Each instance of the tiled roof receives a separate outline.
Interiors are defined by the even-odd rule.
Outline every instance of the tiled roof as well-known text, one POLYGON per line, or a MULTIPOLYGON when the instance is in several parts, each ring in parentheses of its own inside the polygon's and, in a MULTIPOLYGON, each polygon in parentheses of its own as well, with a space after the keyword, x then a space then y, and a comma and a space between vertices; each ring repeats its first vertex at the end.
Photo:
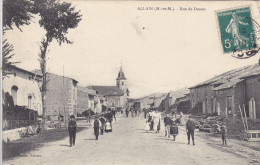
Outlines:
POLYGON ((92 89, 89 89, 85 87, 79 86, 77 86, 77 89, 81 91, 85 92, 90 95, 94 95, 92 96, 96 95, 96 91, 92 89))
POLYGON ((37 72, 32 71, 28 71, 24 69, 20 68, 16 66, 11 65, 10 67, 13 69, 18 70, 24 72, 25 72, 34 76, 36 75, 37 76, 42 77, 42 75, 35 73, 37 72))
MULTIPOLYGON (((49 73, 47 71, 47 76, 49 74, 62 77, 70 79, 76 82, 77 83, 79 82, 73 78, 72 78, 65 76, 57 75, 59 74, 49 73)), ((37 69, 31 71, 37 74, 37 75, 42 76, 42 74, 41 70, 37 69)))
POLYGON ((225 73, 219 76, 217 76, 217 79, 213 80, 215 81, 210 84, 211 85, 217 86, 213 89, 216 90, 220 90, 229 88, 233 87, 238 83, 242 81, 243 81, 243 77, 255 75, 253 74, 260 74, 260 67, 257 63, 257 65, 252 65, 236 69, 225 73))
POLYGON ((240 76, 242 77, 239 78, 244 78, 257 75, 260 75, 260 65, 255 65, 254 69, 253 67, 251 71, 240 76))
POLYGON ((260 68, 259 64, 254 64, 256 65, 252 65, 243 67, 229 71, 217 76, 213 77, 213 78, 206 81, 190 88, 195 88, 206 85, 211 85, 215 86, 214 90, 218 90, 230 88, 244 80, 241 78, 259 74, 260 74, 260 68))
MULTIPOLYGON (((247 66, 245 67, 244 67, 232 70, 219 75, 212 78, 203 82, 192 87, 190 87, 190 89, 192 88, 196 88, 202 86, 211 84, 215 83, 213 84, 217 84, 221 83, 222 80, 224 80, 224 81, 233 75, 240 72, 240 71, 245 69, 251 66, 247 66)), ((223 81, 222 83, 224 83, 223 81)))
POLYGON ((124 92, 122 90, 115 86, 90 86, 87 88, 92 89, 98 91, 98 93, 104 96, 120 96, 124 95, 124 92))
POLYGON ((244 80, 240 79, 234 79, 232 80, 227 82, 213 89, 214 90, 218 90, 230 88, 237 84, 238 83, 244 80))
POLYGON ((185 97, 185 95, 190 93, 189 89, 185 88, 184 88, 174 91, 169 92, 168 96, 170 97, 174 97, 178 98, 181 97, 185 97))
POLYGON ((190 93, 189 89, 187 88, 183 88, 175 91, 172 91, 168 93, 167 97, 170 97, 171 98, 171 102, 174 103, 175 103, 175 102, 177 98, 181 98, 186 96, 186 94, 190 93))

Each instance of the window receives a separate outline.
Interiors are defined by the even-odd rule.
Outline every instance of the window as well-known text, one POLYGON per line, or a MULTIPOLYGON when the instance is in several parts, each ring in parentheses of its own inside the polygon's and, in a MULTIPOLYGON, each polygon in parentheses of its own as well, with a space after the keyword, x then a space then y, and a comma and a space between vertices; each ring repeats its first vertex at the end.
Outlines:
POLYGON ((14 105, 17 105, 17 95, 18 87, 17 86, 13 86, 11 89, 11 94, 13 98, 14 105))
POLYGON ((16 73, 14 73, 14 77, 16 77, 16 73))
POLYGON ((256 119, 256 106, 254 98, 252 97, 249 102, 249 117, 253 119, 256 119))
POLYGON ((227 96, 226 99, 226 104, 227 114, 230 115, 232 114, 232 110, 233 100, 232 96, 227 96))
POLYGON ((28 97, 28 108, 31 109, 31 104, 32 96, 30 94, 28 97))
POLYGON ((124 81, 122 81, 122 85, 124 85, 124 81))

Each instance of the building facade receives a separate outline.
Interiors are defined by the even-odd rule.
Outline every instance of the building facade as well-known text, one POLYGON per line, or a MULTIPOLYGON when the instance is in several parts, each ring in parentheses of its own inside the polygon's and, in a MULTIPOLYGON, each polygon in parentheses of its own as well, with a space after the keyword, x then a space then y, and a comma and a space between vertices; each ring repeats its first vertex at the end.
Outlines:
POLYGON ((257 112, 259 108, 260 104, 259 105, 260 90, 256 90, 260 88, 260 81, 259 77, 260 71, 260 64, 253 65, 244 67, 230 71, 215 77, 200 84, 196 86, 190 88, 190 97, 191 103, 193 110, 206 114, 212 114, 214 113, 223 117, 230 117, 241 118, 240 108, 243 111, 245 108, 246 113, 249 118, 255 119, 258 117, 257 112))
POLYGON ((41 76, 29 71, 28 71, 14 66, 10 69, 11 74, 4 78, 2 82, 3 83, 2 88, 2 89, 5 94, 7 93, 12 96, 14 105, 23 106, 27 107, 29 109, 37 111, 40 116, 42 113, 42 102, 40 88, 42 81, 42 76, 41 76))
POLYGON ((259 121, 260 117, 260 65, 259 68, 255 70, 255 72, 250 73, 252 74, 248 74, 243 77, 245 80, 245 96, 246 108, 248 117, 254 120, 258 119, 259 121))
POLYGON ((85 111, 89 110, 90 108, 94 113, 95 106, 95 102, 94 102, 96 95, 97 97, 96 91, 89 89, 85 87, 78 86, 77 89, 77 114, 81 114, 85 111))
POLYGON ((57 75, 56 74, 48 73, 47 76, 48 81, 47 85, 46 100, 46 115, 49 116, 62 116, 67 117, 70 115, 76 115, 77 113, 77 81, 71 78, 66 77, 57 75))

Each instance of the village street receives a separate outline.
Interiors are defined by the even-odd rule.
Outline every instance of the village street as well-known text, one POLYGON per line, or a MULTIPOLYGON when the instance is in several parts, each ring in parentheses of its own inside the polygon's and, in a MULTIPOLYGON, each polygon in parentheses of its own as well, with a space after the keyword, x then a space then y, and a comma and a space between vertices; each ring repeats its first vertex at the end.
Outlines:
MULTIPOLYGON (((86 129, 77 134, 76 145, 75 147, 69 147, 68 138, 58 141, 49 143, 38 149, 38 150, 27 153, 20 157, 5 161, 3 164, 9 165, 13 164, 17 165, 26 164, 36 165, 48 164, 55 165, 62 164, 66 165, 79 164, 89 164, 93 165, 98 164, 139 164, 137 165, 146 164, 150 165, 161 164, 213 164, 237 164, 258 164, 257 160, 253 160, 254 158, 246 157, 247 153, 242 155, 234 150, 229 149, 233 146, 221 147, 221 140, 213 141, 203 138, 204 134, 196 132, 196 146, 187 145, 186 134, 185 136, 184 126, 182 126, 175 142, 168 138, 164 137, 163 125, 160 133, 156 134, 153 132, 146 133, 143 129, 145 120, 141 117, 131 118, 125 118, 120 115, 117 120, 113 125, 113 132, 102 135, 98 140, 94 140, 93 129, 86 129)), ((89 123, 84 120, 81 121, 78 121, 78 125, 89 127, 89 123)))

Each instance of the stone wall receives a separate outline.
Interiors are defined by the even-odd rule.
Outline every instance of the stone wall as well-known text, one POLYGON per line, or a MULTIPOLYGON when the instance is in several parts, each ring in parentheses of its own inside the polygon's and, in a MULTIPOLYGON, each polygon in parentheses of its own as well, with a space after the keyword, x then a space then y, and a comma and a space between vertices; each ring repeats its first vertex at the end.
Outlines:
POLYGON ((47 76, 49 81, 48 82, 47 86, 46 99, 46 115, 58 115, 60 114, 64 116, 65 115, 64 112, 66 112, 66 116, 71 115, 76 112, 72 111, 74 110, 76 104, 75 103, 77 102, 72 102, 73 88, 73 83, 72 79, 53 74, 48 74, 47 76))

